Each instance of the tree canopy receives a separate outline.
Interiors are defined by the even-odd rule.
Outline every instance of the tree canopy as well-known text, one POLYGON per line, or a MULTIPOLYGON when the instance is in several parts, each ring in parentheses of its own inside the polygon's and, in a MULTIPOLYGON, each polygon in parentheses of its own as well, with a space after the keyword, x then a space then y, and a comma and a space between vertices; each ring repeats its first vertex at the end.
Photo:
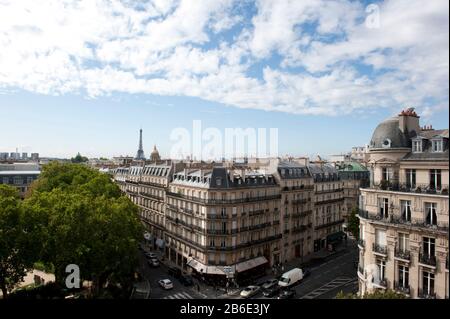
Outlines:
POLYGON ((0 184, 0 288, 5 299, 9 292, 20 282, 21 282, 26 274, 26 268, 32 265, 34 257, 33 255, 34 251, 31 246, 31 237, 27 236, 27 229, 24 217, 24 213, 17 189, 10 186, 0 184))
POLYGON ((76 153, 78 154, 73 158, 71 158, 71 162, 74 163, 80 163, 87 162, 88 160, 88 158, 83 156, 82 157, 80 153, 76 153))
POLYGON ((141 239, 143 231, 138 215, 138 208, 127 197, 122 195, 118 186, 114 184, 108 176, 86 166, 77 164, 63 164, 54 162, 45 166, 39 179, 35 182, 29 195, 24 204, 24 208, 28 215, 28 219, 33 220, 35 227, 34 233, 39 235, 41 244, 40 251, 40 260, 54 266, 56 281, 63 284, 63 278, 67 275, 64 270, 68 264, 75 264, 79 266, 81 279, 93 281, 97 292, 107 283, 127 283, 137 264, 137 251, 138 243, 141 239))
POLYGON ((351 212, 348 221, 348 229, 353 236, 354 238, 359 239, 359 224, 360 222, 358 216, 357 218, 358 211, 358 207, 354 207, 351 212))

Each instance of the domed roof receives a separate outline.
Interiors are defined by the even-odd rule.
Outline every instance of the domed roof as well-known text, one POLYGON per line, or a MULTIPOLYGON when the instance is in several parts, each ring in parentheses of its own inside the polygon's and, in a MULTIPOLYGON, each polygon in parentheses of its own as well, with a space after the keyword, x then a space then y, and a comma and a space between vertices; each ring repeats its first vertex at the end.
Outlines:
POLYGON ((376 128, 373 133, 370 144, 370 148, 397 148, 410 147, 411 143, 410 139, 407 134, 401 132, 399 125, 399 120, 396 116, 392 118, 389 118, 380 123, 376 128))
POLYGON ((150 153, 153 154, 159 154, 158 150, 157 149, 155 144, 154 147, 154 148, 152 152, 150 153))

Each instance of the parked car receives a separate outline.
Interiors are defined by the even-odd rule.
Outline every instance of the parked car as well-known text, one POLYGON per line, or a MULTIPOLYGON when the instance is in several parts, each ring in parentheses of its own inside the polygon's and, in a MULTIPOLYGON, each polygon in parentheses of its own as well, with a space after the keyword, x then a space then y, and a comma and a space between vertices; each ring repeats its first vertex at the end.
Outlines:
POLYGON ((289 287, 297 283, 303 279, 303 273, 302 269, 298 268, 295 268, 283 274, 280 279, 278 283, 280 286, 285 287, 289 287))
POLYGON ((263 291, 263 295, 266 297, 273 297, 280 293, 281 289, 281 287, 277 284, 263 291))
POLYGON ((155 253, 149 252, 145 252, 145 256, 149 259, 157 259, 157 255, 155 253))
POLYGON ((277 279, 273 278, 275 279, 270 279, 264 282, 261 287, 263 289, 269 289, 277 285, 278 285, 278 279, 277 279))
POLYGON ((148 263, 150 267, 159 267, 160 263, 159 263, 158 259, 154 258, 152 258, 148 260, 148 263))
POLYGON ((167 279, 161 279, 163 280, 159 280, 158 283, 162 288, 166 290, 173 289, 173 284, 171 280, 167 279))
POLYGON ((178 268, 174 267, 169 267, 168 270, 168 274, 178 279, 179 278, 181 277, 183 273, 181 272, 183 271, 178 268))
POLYGON ((295 297, 296 295, 296 291, 294 290, 285 290, 281 292, 277 299, 291 299, 295 297))
POLYGON ((179 279, 180 282, 185 286, 191 286, 193 285, 193 281, 192 276, 184 274, 182 274, 179 279))
POLYGON ((252 285, 245 288, 241 291, 240 296, 244 298, 249 298, 255 295, 260 291, 260 288, 261 287, 252 285))

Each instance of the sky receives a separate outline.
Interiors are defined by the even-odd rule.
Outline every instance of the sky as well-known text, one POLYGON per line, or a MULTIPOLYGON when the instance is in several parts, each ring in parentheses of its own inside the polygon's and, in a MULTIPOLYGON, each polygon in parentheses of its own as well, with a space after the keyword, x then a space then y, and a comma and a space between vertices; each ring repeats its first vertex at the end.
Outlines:
POLYGON ((169 136, 177 128, 192 130, 194 120, 201 120, 203 128, 213 127, 222 132, 227 128, 278 128, 278 154, 297 156, 326 156, 350 151, 352 147, 368 144, 376 124, 408 107, 415 107, 423 125, 431 124, 436 128, 448 128, 449 98, 449 2, 441 0, 352 1, 348 0, 309 0, 295 1, 171 0, 133 1, 129 0, 27 1, 0 0, 0 152, 39 152, 41 156, 72 157, 78 152, 89 157, 135 155, 138 147, 139 128, 143 129, 144 152, 148 156, 155 144, 163 157, 169 156, 174 143, 169 136))

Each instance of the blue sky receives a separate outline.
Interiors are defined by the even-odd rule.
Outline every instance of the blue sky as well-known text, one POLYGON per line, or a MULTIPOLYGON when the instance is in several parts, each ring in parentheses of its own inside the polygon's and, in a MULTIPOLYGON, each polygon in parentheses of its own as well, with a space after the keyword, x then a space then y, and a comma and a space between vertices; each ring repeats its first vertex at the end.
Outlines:
POLYGON ((448 2, 432 0, 425 11, 420 1, 379 1, 376 8, 379 12, 378 26, 370 27, 367 23, 367 2, 347 1, 249 1, 240 2, 229 0, 199 3, 180 1, 149 1, 137 8, 132 2, 117 1, 109 7, 105 1, 85 2, 63 8, 58 4, 38 6, 32 1, 0 3, 0 42, 5 49, 0 52, 0 109, 2 117, 0 128, 0 151, 38 152, 43 156, 69 157, 79 152, 90 157, 134 155, 137 148, 139 127, 143 128, 144 150, 148 156, 155 143, 163 156, 167 156, 173 143, 168 139, 172 130, 180 126, 192 130, 192 120, 201 120, 203 128, 214 127, 223 132, 225 128, 279 128, 279 154, 322 156, 350 151, 351 147, 368 143, 374 128, 382 120, 399 112, 403 107, 414 106, 422 117, 421 124, 432 124, 436 128, 448 128, 448 2))

